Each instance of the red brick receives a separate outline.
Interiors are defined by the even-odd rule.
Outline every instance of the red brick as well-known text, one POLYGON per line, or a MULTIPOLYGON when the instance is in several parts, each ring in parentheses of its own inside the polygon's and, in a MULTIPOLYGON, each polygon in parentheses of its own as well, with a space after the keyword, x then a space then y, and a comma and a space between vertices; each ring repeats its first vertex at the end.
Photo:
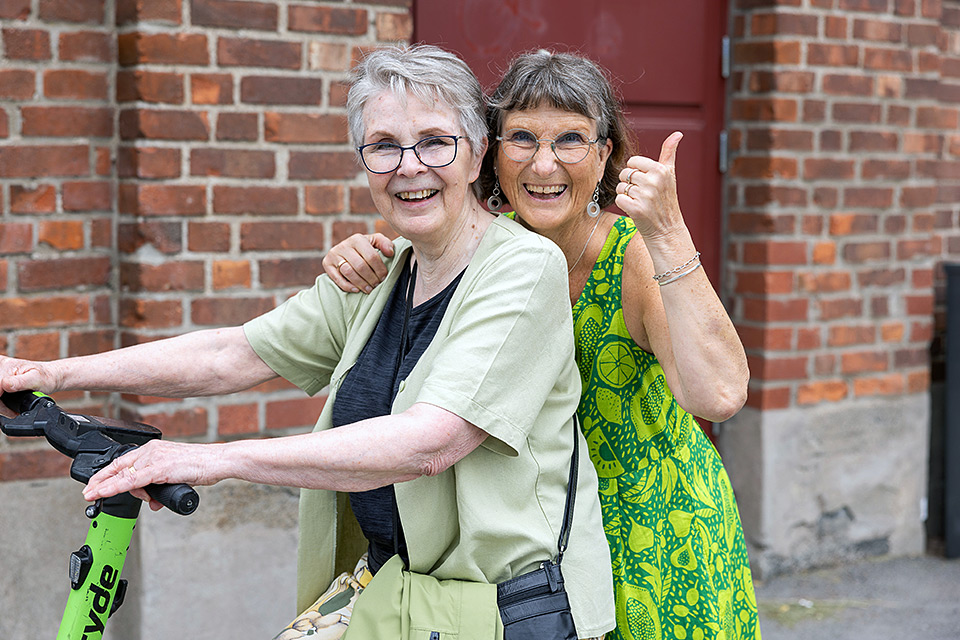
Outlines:
POLYGON ((408 41, 412 38, 413 32, 413 17, 410 12, 400 13, 396 13, 378 12, 375 19, 376 33, 376 37, 378 41, 408 41))
POLYGON ((94 248, 99 248, 115 250, 113 237, 114 235, 114 226, 112 218, 102 217, 90 219, 90 246, 94 248))
POLYGON ((866 271, 858 272, 857 277, 860 287, 883 287, 887 288, 902 284, 906 280, 904 268, 878 268, 866 271))
POLYGON ((362 234, 370 233, 367 223, 359 221, 335 221, 332 225, 332 235, 331 244, 338 244, 349 237, 357 233, 362 234))
POLYGON ((113 33, 91 32, 71 32, 60 33, 59 39, 58 56, 61 61, 82 62, 111 62, 115 57, 115 41, 113 33))
POLYGON ((240 261, 236 260, 218 260, 213 262, 212 269, 212 285, 214 290, 221 290, 231 288, 240 288, 249 289, 252 284, 252 270, 250 262, 244 260, 240 261))
POLYGON ((805 379, 808 375, 807 371, 809 360, 807 356, 775 358, 757 357, 748 357, 748 361, 752 379, 768 381, 779 380, 805 379))
POLYGON ((119 208, 122 213, 132 213, 142 215, 173 215, 184 216, 203 215, 206 211, 206 196, 205 187, 193 185, 162 185, 144 184, 142 185, 121 185, 119 193, 119 208))
POLYGON ((934 305, 933 295, 908 295, 904 297, 906 305, 906 311, 908 315, 916 315, 928 317, 933 313, 934 305))
POLYGON ((240 178, 273 178, 276 173, 273 151, 226 149, 203 148, 191 150, 190 159, 190 174, 196 176, 220 176, 240 178))
POLYGON ((336 180, 355 178, 361 169, 354 152, 321 152, 291 151, 288 169, 288 175, 291 180, 336 180))
POLYGON ((118 102, 128 102, 139 101, 155 103, 182 104, 184 100, 184 84, 183 75, 178 73, 138 71, 118 71, 116 78, 117 86, 116 93, 118 102))
POLYGON ((864 49, 863 67, 868 70, 878 70, 889 71, 908 72, 913 69, 913 62, 911 50, 907 49, 900 49, 878 48, 868 47, 864 49))
POLYGON ((223 66, 265 67, 296 70, 301 68, 301 47, 299 43, 274 40, 270 41, 245 38, 237 38, 219 37, 217 45, 217 62, 223 66))
POLYGON ((121 66, 130 66, 140 64, 206 65, 210 63, 206 35, 181 33, 175 34, 162 33, 152 34, 133 32, 118 35, 118 58, 121 66))
POLYGON ((761 98, 739 99, 734 98, 731 107, 731 120, 763 121, 796 122, 798 117, 798 103, 795 99, 783 98, 761 98))
MULTIPOLYGON (((228 74, 212 74, 192 74, 190 79, 191 95, 192 104, 233 104, 233 78, 228 74)), ((228 115, 236 114, 220 114, 221 120, 228 115)), ((221 125, 218 121, 218 130, 221 125)))
POLYGON ((120 139, 129 140, 135 139, 186 140, 204 141, 209 139, 210 131, 206 112, 198 112, 175 110, 161 110, 131 109, 120 111, 120 139))
POLYGON ((33 98, 36 89, 34 71, 22 70, 0 69, 0 98, 12 100, 28 100, 33 98))
POLYGON ((102 24, 105 20, 104 0, 84 0, 80 1, 60 0, 39 0, 39 16, 42 21, 49 22, 96 23, 102 24))
POLYGON ((314 425, 326 401, 326 395, 318 397, 268 402, 266 406, 266 426, 268 430, 283 429, 293 427, 303 427, 308 428, 314 425))
POLYGON ((798 65, 801 61, 801 52, 800 43, 795 41, 741 41, 734 45, 734 57, 740 64, 763 64, 786 65, 798 65))
POLYGON ((12 60, 49 60, 51 56, 51 44, 49 32, 35 29, 18 29, 2 28, 5 57, 12 60))
POLYGON ((818 302, 819 312, 819 320, 824 321, 836 320, 844 318, 861 317, 863 312, 863 301, 859 299, 847 298, 821 300, 818 302))
POLYGON ((10 212, 15 213, 23 213, 27 214, 38 213, 51 213, 56 211, 56 190, 54 186, 41 184, 34 187, 28 187, 17 185, 10 185, 10 212))
POLYGON ((268 76, 249 76, 242 79, 240 89, 240 97, 242 102, 250 104, 265 104, 318 106, 322 103, 323 93, 323 80, 319 78, 268 76))
MULTIPOLYGON (((732 213, 729 218, 728 228, 731 233, 740 234, 773 234, 794 233, 796 226, 796 216, 789 214, 776 214, 768 212, 760 213, 732 213)), ((758 206, 770 203, 761 200, 767 195, 760 196, 748 186, 747 191, 749 192, 747 204, 751 206, 758 206)), ((770 194, 769 186, 757 187, 764 194, 770 194)))
POLYGON ((877 232, 879 227, 879 216, 876 214, 861 214, 839 213, 830 216, 829 229, 830 235, 863 235, 877 232))
POLYGON ((746 145, 747 150, 772 150, 813 151, 813 132, 786 129, 765 128, 761 129, 748 131, 746 145))
POLYGON ((794 272, 756 271, 746 272, 742 271, 736 274, 736 284, 735 289, 736 293, 755 294, 787 294, 793 291, 794 272))
POLYGON ((869 77, 854 75, 826 74, 822 80, 822 86, 824 94, 842 96, 870 96, 874 94, 874 79, 869 77))
POLYGON ((68 340, 68 357, 74 357, 94 354, 103 352, 114 349, 114 340, 115 332, 112 330, 88 331, 71 333, 68 340))
POLYGON ((278 28, 278 8, 277 4, 254 2, 240 2, 228 0, 191 0, 191 24, 197 26, 205 26, 238 29, 256 29, 274 31, 278 28))
POLYGON ((842 11, 857 11, 879 13, 886 13, 888 10, 888 4, 887 0, 839 0, 839 9, 842 11))
POLYGON ((0 4, 0 19, 25 20, 30 16, 31 0, 3 0, 0 4))
POLYGON ((858 378, 854 380, 854 395, 857 397, 881 395, 901 395, 905 392, 906 386, 906 380, 903 374, 897 373, 875 378, 858 378))
POLYGON ((7 254, 24 253, 29 252, 32 248, 32 239, 33 229, 31 224, 27 223, 16 223, 6 222, 0 225, 0 254, 7 254))
POLYGON ((838 347, 867 344, 872 344, 876 342, 876 328, 872 326, 836 326, 829 329, 828 345, 831 347, 838 347))
POLYGON ((259 429, 259 412, 257 404, 250 404, 228 405, 219 405, 218 410, 217 430, 219 435, 243 435, 257 433, 259 429))
POLYGON ((62 194, 64 211, 107 211, 112 210, 112 184, 106 181, 101 182, 68 182, 63 184, 63 190, 62 194))
POLYGON ((231 242, 231 232, 230 225, 226 223, 191 222, 188 226, 188 247, 191 252, 224 252, 229 251, 231 242))
POLYGON ((113 159, 112 148, 108 146, 95 147, 94 171, 96 175, 104 177, 112 177, 113 173, 113 159))
POLYGON ((904 186, 901 191, 900 205, 908 209, 916 209, 933 205, 937 198, 937 192, 936 188, 930 187, 910 187, 904 186))
POLYGON ((845 272, 821 272, 800 274, 798 281, 800 290, 812 293, 831 293, 847 291, 851 288, 852 279, 849 273, 845 272))
POLYGON ((846 353, 841 355, 841 372, 845 374, 853 374, 867 372, 876 372, 889 370, 889 356, 885 353, 880 353, 872 351, 866 352, 846 353))
POLYGON ((72 106, 54 107, 26 106, 21 109, 22 121, 22 132, 24 136, 49 137, 112 137, 114 132, 113 121, 113 109, 72 106))
POLYGON ((765 242, 749 242, 744 244, 744 252, 743 261, 747 264, 782 265, 802 265, 808 263, 808 245, 804 242, 784 242, 769 241, 765 242))
POLYGON ((130 23, 163 22, 181 24, 181 0, 117 0, 116 15, 116 21, 118 25, 130 23))
MULTIPOLYGON (((71 462, 69 458, 50 448, 39 450, 16 450, 0 452, 0 482, 7 482, 66 477, 69 473, 71 462)), ((62 394, 58 394, 58 398, 62 398, 62 394)))
MULTIPOLYGON (((913 132, 905 132, 903 136, 903 152, 911 154, 935 154, 940 152, 942 146, 943 140, 941 135, 913 132)), ((957 145, 957 150, 960 151, 960 137, 955 137, 950 140, 951 145, 957 145)), ((954 155, 960 155, 960 153, 956 153, 950 152, 954 155)))
POLYGON ((797 405, 810 405, 822 402, 837 402, 848 397, 849 393, 849 384, 841 380, 830 380, 826 381, 819 381, 802 384, 797 388, 797 405))
POLYGON ((323 223, 305 222, 253 222, 242 224, 240 228, 240 250, 245 251, 267 251, 274 250, 319 251, 324 247, 324 227, 323 223))
POLYGON ((344 187, 341 185, 321 185, 317 186, 306 186, 304 193, 305 201, 304 208, 305 212, 312 215, 326 215, 340 213, 344 211, 344 187))
POLYGON ((854 162, 851 160, 839 160, 812 158, 804 160, 803 165, 803 175, 804 179, 809 181, 820 180, 851 180, 854 176, 854 162))
POLYGON ((814 90, 816 77, 814 73, 788 70, 772 70, 752 69, 749 76, 749 89, 754 93, 766 93, 770 92, 787 93, 809 93, 814 90))
POLYGON ((303 144, 320 143, 346 143, 348 139, 346 117, 339 115, 318 115, 290 113, 268 112, 264 114, 264 135, 266 141, 273 142, 303 144))
MULTIPOLYGON (((89 322, 90 308, 88 300, 81 296, 45 296, 41 298, 0 298, 0 329, 25 328, 44 328, 89 322)), ((0 228, 0 245, 2 245, 2 228, 0 228)))
POLYGON ((870 131, 854 131, 849 134, 849 150, 855 152, 896 152, 899 146, 900 135, 896 132, 870 131))
POLYGON ((757 300, 747 298, 744 302, 744 320, 760 322, 786 322, 807 321, 809 300, 805 299, 797 299, 777 300, 765 299, 757 300))
POLYGON ((738 332, 745 349, 750 350, 754 349, 768 351, 788 351, 792 349, 792 341, 793 333, 792 329, 786 328, 764 327, 739 327, 738 332))
POLYGON ((298 201, 296 189, 291 187, 238 187, 214 186, 213 207, 215 213, 240 214, 292 214, 298 211, 298 201))
POLYGON ((56 250, 65 251, 82 249, 85 243, 83 222, 74 220, 68 221, 41 221, 38 226, 38 244, 44 244, 56 250))
POLYGON ((923 258, 936 255, 934 244, 932 237, 918 240, 901 240, 897 241, 896 254, 898 260, 913 260, 917 258, 923 258))
MULTIPOLYGON (((800 328, 797 331, 796 350, 805 351, 819 349, 822 345, 821 333, 819 328, 800 328)), ((815 357, 814 362, 815 368, 817 362, 815 357)))
POLYGON ((901 342, 905 335, 905 328, 903 323, 897 322, 882 324, 880 330, 880 337, 883 342, 901 342))
POLYGON ((121 178, 137 177, 142 178, 174 178, 180 176, 181 158, 179 149, 142 147, 121 147, 118 151, 118 173, 121 178))
POLYGON ((807 123, 824 123, 826 120, 826 112, 827 102, 820 100, 807 99, 804 103, 801 118, 802 122, 807 123))
POLYGON ((288 24, 291 31, 317 32, 326 34, 347 35, 364 35, 367 31, 368 17, 367 10, 363 9, 324 7, 314 7, 298 5, 289 6, 288 24))
MULTIPOLYGON (((6 260, 0 260, 0 292, 4 292, 7 290, 8 264, 6 260)), ((0 337, 0 353, 8 353, 7 348, 6 337, 0 337)))
POLYGON ((217 140, 228 141, 257 141, 259 133, 259 126, 257 114, 249 113, 222 113, 218 116, 217 123, 217 140))
POLYGON ((121 298, 119 306, 120 326, 127 328, 154 329, 167 329, 180 326, 183 321, 183 310, 180 302, 173 300, 150 300, 126 298, 121 298))
POLYGON ((344 72, 350 69, 350 58, 348 45, 341 43, 325 42, 314 40, 308 43, 308 67, 312 70, 337 71, 344 72))
POLYGON ((854 23, 853 37, 857 40, 861 40, 880 41, 892 43, 898 43, 901 41, 903 28, 899 23, 877 20, 872 20, 856 19, 854 23))
POLYGON ((68 69, 46 70, 43 75, 44 95, 49 98, 58 99, 85 100, 96 100, 103 101, 107 99, 108 91, 108 81, 106 73, 68 69))
MULTIPOLYGON (((912 322, 909 338, 910 342, 918 343, 930 343, 933 339, 935 335, 933 322, 925 321, 919 322, 912 322)), ((898 337, 891 331, 890 341, 902 341, 902 336, 898 337)))
POLYGON ((54 360, 61 357, 60 346, 60 332, 49 332, 34 334, 21 334, 15 338, 15 357, 23 359, 45 361, 54 360))
POLYGON ((152 265, 140 263, 122 263, 120 270, 120 282, 122 289, 137 292, 203 291, 205 280, 204 263, 195 261, 180 261, 152 265))
POLYGON ((49 260, 37 260, 20 262, 18 270, 18 287, 22 292, 45 290, 69 289, 74 287, 95 286, 104 286, 109 284, 111 265, 109 257, 75 258, 61 258, 49 260))
POLYGON ((268 289, 287 287, 303 287, 311 285, 323 271, 322 258, 294 258, 288 259, 260 260, 259 265, 259 281, 261 286, 268 289))
POLYGON ((892 206, 894 192, 892 188, 881 188, 845 188, 843 192, 843 202, 844 206, 852 208, 862 208, 885 209, 892 206))
POLYGON ((759 388, 756 386, 751 386, 748 390, 748 396, 746 404, 751 407, 761 410, 767 410, 784 409, 790 407, 790 390, 788 387, 766 388, 759 388))
POLYGON ((731 169, 732 175, 742 178, 770 179, 775 178, 792 179, 797 177, 797 159, 788 157, 754 156, 740 156, 734 159, 731 169))
POLYGON ((275 306, 272 297, 250 298, 216 298, 204 297, 206 298, 191 301, 191 318, 194 324, 205 326, 233 326, 241 324, 270 310, 275 306))
POLYGON ((859 58, 859 47, 855 45, 823 44, 818 43, 809 43, 807 46, 807 63, 811 65, 820 66, 846 66, 853 67, 857 66, 859 58))
POLYGON ((208 431, 208 414, 205 408, 196 407, 191 409, 184 409, 168 413, 138 413, 133 416, 125 416, 125 419, 132 419, 155 427, 161 430, 166 438, 171 439, 206 435, 208 431))
POLYGON ((181 226, 179 222, 140 222, 136 223, 121 223, 118 227, 118 250, 122 253, 134 253, 143 246, 147 245, 161 253, 169 255, 180 253, 183 245, 181 226))

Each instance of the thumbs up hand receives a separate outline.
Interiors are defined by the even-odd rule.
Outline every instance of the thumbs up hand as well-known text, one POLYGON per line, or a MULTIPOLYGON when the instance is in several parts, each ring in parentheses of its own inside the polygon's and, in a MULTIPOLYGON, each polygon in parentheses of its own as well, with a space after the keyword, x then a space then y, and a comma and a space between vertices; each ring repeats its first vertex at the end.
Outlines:
POLYGON ((683 134, 675 131, 664 140, 658 160, 639 155, 631 157, 620 174, 620 182, 617 188, 616 205, 633 220, 641 236, 646 240, 654 240, 661 237, 672 235, 685 228, 678 201, 676 182, 676 164, 677 150, 683 134))

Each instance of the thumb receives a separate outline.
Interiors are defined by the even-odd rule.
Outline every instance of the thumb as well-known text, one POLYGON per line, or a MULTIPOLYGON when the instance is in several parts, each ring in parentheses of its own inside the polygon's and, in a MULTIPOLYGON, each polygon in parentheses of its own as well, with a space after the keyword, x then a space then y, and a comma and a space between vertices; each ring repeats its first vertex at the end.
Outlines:
POLYGON ((375 248, 388 257, 392 257, 394 253, 394 246, 392 241, 384 235, 380 233, 372 233, 369 237, 371 243, 375 248))
POLYGON ((683 136, 682 132, 676 131, 666 138, 662 145, 659 161, 662 164, 675 168, 677 151, 680 142, 683 136))

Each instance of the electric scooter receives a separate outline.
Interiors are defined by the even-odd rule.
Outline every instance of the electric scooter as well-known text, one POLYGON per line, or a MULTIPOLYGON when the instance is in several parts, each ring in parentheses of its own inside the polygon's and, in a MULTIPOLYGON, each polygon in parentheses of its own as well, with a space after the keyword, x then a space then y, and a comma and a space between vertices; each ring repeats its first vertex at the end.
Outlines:
MULTIPOLYGON (((70 555, 68 573, 71 590, 56 640, 101 640, 107 619, 122 605, 127 589, 127 581, 120 578, 142 502, 127 492, 112 497, 98 500, 87 507, 84 514, 91 520, 85 544, 70 555)), ((0 400, 19 416, 12 418, 0 417, 0 430, 9 437, 44 436, 55 449, 74 460, 70 472, 71 478, 86 484, 93 475, 121 455, 161 435, 160 430, 145 424, 71 413, 62 409, 47 395, 32 390, 2 394, 0 400)), ((178 514, 188 515, 196 511, 200 497, 193 488, 184 484, 163 484, 144 488, 152 498, 178 514)))

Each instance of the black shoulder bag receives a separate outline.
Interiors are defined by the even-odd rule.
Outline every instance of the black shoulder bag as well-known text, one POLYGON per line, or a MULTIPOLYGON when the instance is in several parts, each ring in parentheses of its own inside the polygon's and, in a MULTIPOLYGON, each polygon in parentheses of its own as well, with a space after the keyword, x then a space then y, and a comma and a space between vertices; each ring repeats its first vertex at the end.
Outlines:
POLYGON ((497 584, 497 599, 504 630, 504 640, 578 640, 560 567, 563 554, 567 546, 572 521, 577 481, 578 453, 577 420, 574 416, 574 446, 568 482, 564 516, 558 543, 558 553, 556 561, 548 560, 542 563, 539 569, 497 584))

